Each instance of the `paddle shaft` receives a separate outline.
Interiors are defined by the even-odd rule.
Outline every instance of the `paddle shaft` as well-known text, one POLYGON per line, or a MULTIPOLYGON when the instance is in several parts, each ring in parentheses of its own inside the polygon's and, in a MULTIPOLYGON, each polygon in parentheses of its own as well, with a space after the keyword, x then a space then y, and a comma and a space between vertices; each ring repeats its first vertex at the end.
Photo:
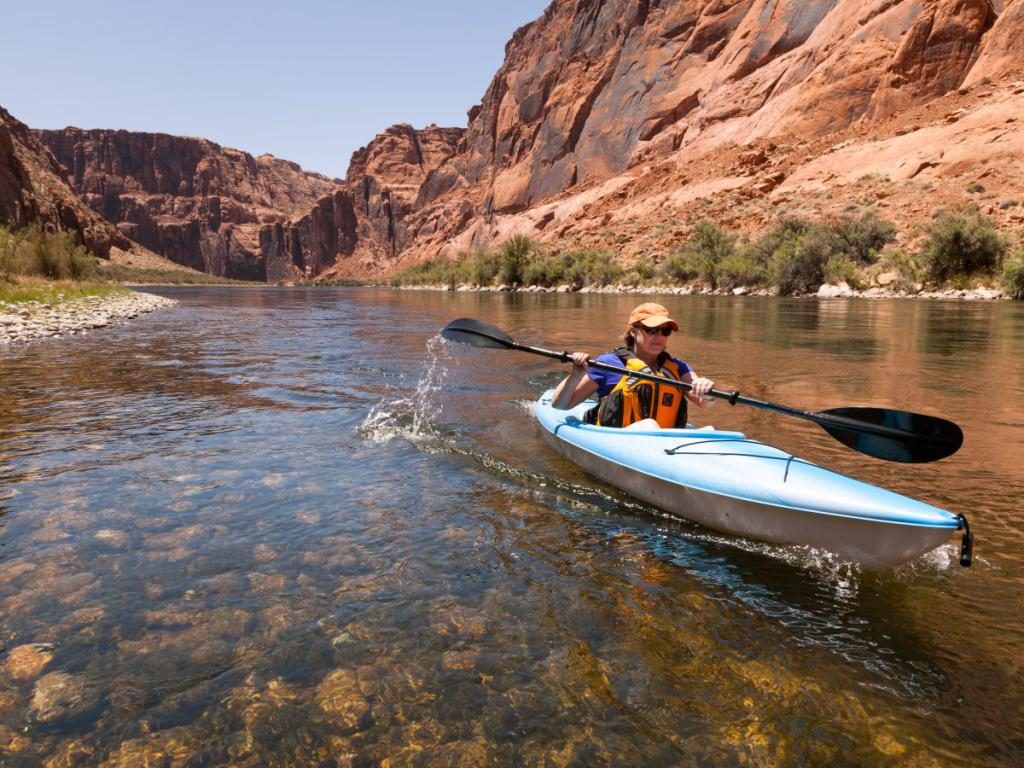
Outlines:
MULTIPOLYGON (((872 424, 859 420, 833 415, 817 413, 779 404, 763 401, 747 396, 742 395, 737 391, 728 391, 712 389, 705 394, 727 401, 732 405, 740 404, 787 415, 813 422, 824 427, 845 428, 885 437, 904 438, 911 437, 917 440, 928 439, 913 432, 883 425, 872 424)), ((588 360, 588 364, 592 367, 664 385, 673 386, 689 391, 693 389, 692 384, 661 376, 640 372, 594 360, 588 360)), ((568 352, 558 352, 530 346, 513 341, 502 343, 509 348, 531 353, 565 362, 571 362, 572 358, 568 352)))

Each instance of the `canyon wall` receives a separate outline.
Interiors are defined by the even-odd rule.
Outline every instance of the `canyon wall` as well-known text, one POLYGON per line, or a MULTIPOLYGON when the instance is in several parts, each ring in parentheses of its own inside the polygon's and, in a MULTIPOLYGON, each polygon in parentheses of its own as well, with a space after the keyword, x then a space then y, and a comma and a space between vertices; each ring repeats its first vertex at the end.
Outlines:
POLYGON ((67 232, 98 256, 108 258, 111 247, 131 248, 131 241, 101 216, 89 209, 65 181, 62 169, 54 157, 25 124, 20 122, 0 106, 0 223, 18 228, 36 223, 53 232, 67 232))
MULTIPOLYGON (((998 121, 1012 122, 1020 104, 1021 65, 1013 41, 1024 29, 1024 0, 554 0, 540 18, 516 31, 506 46, 505 59, 479 104, 469 110, 467 128, 392 126, 353 154, 345 181, 328 179, 271 156, 255 157, 199 139, 113 131, 39 131, 36 135, 66 169, 70 184, 90 206, 127 236, 181 263, 219 275, 264 280, 382 276, 433 255, 452 255, 524 233, 558 247, 613 247, 628 258, 645 253, 657 258, 670 241, 656 231, 683 237, 698 215, 735 219, 740 201, 759 201, 743 219, 749 226, 766 226, 800 195, 807 212, 821 211, 805 192, 824 189, 862 201, 864 194, 832 183, 826 155, 878 142, 869 156, 882 157, 902 140, 914 146, 915 166, 906 170, 907 153, 894 151, 892 167, 874 164, 872 174, 893 179, 947 179, 952 203, 955 184, 984 175, 1001 192, 1013 193, 1019 182, 1014 137, 999 132, 998 121), (901 139, 919 132, 957 147, 901 139)), ((892 202, 928 191, 892 188, 878 192, 892 202)), ((0 187, 19 185, 9 169, 0 187)))

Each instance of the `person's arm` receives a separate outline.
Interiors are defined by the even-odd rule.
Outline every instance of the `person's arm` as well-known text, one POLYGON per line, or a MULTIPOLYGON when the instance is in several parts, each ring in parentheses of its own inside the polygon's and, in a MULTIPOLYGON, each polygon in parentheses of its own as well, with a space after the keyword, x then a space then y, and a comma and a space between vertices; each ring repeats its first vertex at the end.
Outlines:
POLYGON ((589 368, 589 356, 585 353, 577 352, 572 354, 573 367, 570 373, 556 388, 552 398, 552 406, 557 409, 566 410, 571 409, 588 398, 598 390, 598 383, 586 374, 589 368))
POLYGON ((683 381, 692 384, 692 389, 685 394, 688 400, 700 407, 708 407, 714 404, 714 398, 706 397, 707 393, 715 386, 712 380, 698 376, 692 369, 682 377, 683 381))

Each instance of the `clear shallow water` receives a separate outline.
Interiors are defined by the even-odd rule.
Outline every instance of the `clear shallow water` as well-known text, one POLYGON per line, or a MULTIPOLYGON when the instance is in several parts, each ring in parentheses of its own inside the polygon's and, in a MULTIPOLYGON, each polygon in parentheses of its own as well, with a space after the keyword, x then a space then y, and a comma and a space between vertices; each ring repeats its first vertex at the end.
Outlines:
POLYGON ((0 644, 0 761, 5 765, 590 765, 610 764, 1009 765, 1022 763, 1024 604, 1019 504, 1024 443, 1024 308, 1012 305, 664 297, 684 328, 670 347, 724 387, 806 409, 871 403, 947 415, 966 429, 963 451, 935 465, 890 465, 850 452, 813 425, 723 403, 706 414, 716 427, 738 429, 828 466, 969 515, 977 539, 975 567, 957 567, 955 542, 894 573, 868 573, 817 553, 736 539, 667 518, 597 482, 544 448, 528 413, 535 393, 560 379, 560 367, 530 355, 452 347, 434 337, 445 322, 462 315, 480 317, 539 347, 605 351, 637 297, 419 293, 382 290, 184 289, 161 291, 182 301, 178 308, 89 336, 0 351, 0 644))

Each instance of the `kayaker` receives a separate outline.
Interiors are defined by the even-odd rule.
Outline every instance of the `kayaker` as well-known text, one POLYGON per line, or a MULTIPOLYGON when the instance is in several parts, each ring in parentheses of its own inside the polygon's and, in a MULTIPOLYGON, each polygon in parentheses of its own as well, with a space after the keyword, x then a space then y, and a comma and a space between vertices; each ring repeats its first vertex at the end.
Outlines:
POLYGON ((667 338, 680 327, 663 305, 650 302, 638 305, 631 313, 623 339, 625 346, 597 357, 595 361, 684 381, 693 385, 689 393, 678 387, 657 384, 590 367, 590 356, 583 352, 572 353, 573 369, 555 390, 552 406, 564 410, 570 409, 597 393, 598 405, 587 413, 587 421, 604 426, 626 427, 645 419, 653 419, 663 428, 683 427, 687 423, 687 400, 701 407, 712 405, 714 400, 705 396, 714 386, 714 381, 699 376, 687 363, 672 356, 666 351, 667 338))

